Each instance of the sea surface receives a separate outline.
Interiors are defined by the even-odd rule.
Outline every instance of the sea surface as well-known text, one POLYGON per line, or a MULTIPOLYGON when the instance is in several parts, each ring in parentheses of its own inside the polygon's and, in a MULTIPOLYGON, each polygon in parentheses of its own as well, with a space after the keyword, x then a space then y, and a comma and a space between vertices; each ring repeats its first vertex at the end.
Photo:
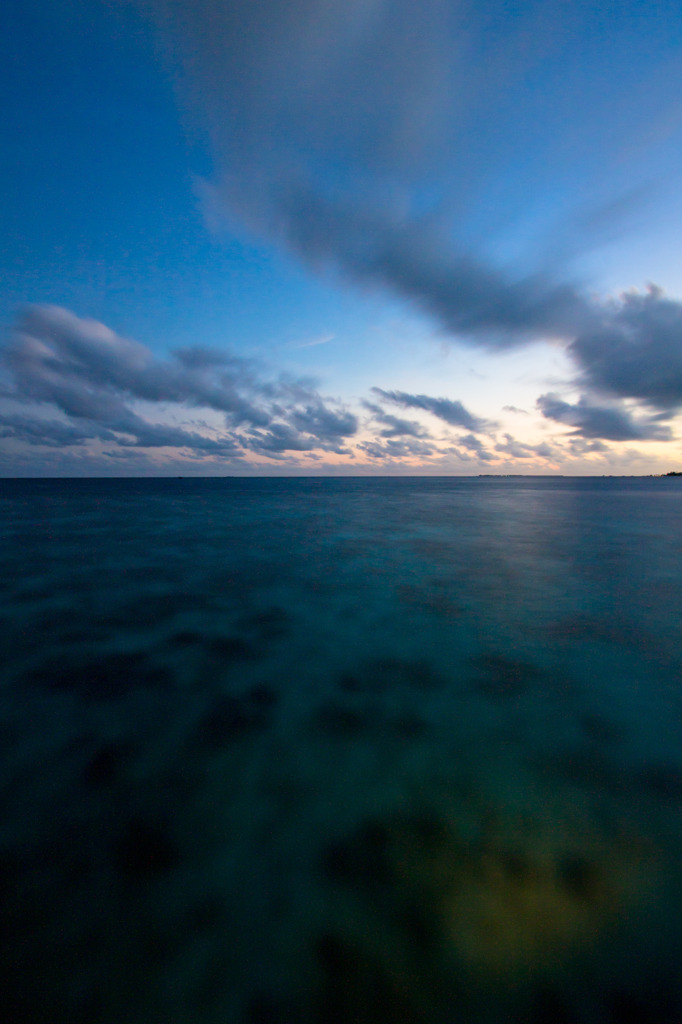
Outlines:
POLYGON ((48 480, 0 480, 0 934, 0 1020, 5 1024, 657 1024, 682 1021, 682 480, 673 478, 515 478, 48 480))

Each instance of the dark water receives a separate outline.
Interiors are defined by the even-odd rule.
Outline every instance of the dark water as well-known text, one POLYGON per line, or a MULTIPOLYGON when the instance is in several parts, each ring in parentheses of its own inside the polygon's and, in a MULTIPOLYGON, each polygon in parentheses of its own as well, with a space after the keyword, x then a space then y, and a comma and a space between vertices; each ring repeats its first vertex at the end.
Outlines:
POLYGON ((444 479, 0 481, 2 665, 0 873, 2 900, 1 1021, 7 1024, 319 1024, 672 1023, 682 1019, 682 770, 681 719, 682 481, 675 479, 444 479))

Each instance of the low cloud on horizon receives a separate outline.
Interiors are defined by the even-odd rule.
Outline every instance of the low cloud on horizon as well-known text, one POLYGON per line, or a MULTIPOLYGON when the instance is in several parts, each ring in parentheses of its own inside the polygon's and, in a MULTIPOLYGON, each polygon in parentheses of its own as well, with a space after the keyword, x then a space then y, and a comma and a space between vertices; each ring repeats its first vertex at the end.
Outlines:
POLYGON ((32 445, 69 446, 96 439, 115 443, 119 447, 184 449, 196 455, 212 454, 230 459, 241 459, 247 449, 276 459, 284 451, 309 451, 344 452, 344 439, 357 433, 358 419, 340 403, 322 399, 307 379, 267 378, 256 363, 221 350, 197 348, 178 350, 162 360, 141 344, 125 339, 96 321, 81 319, 63 308, 37 306, 27 310, 15 326, 1 356, 8 380, 4 396, 20 404, 37 404, 63 416, 64 422, 6 412, 0 423, 0 434, 32 445), (162 412, 170 407, 210 410, 221 415, 223 425, 203 434, 146 417, 132 405, 143 403, 162 412))
MULTIPOLYGON (((177 457, 236 471, 260 463, 301 465, 301 457, 314 467, 390 462, 408 469, 441 465, 449 471, 518 463, 553 467, 574 457, 609 455, 609 445, 576 448, 579 436, 593 442, 671 441, 670 411, 660 411, 629 394, 629 407, 613 396, 599 402, 590 391, 572 403, 553 392, 539 395, 536 406, 544 419, 558 424, 561 433, 537 444, 521 440, 469 410, 460 400, 374 387, 372 399, 361 399, 357 413, 349 404, 321 395, 310 379, 269 373, 263 365, 225 351, 199 347, 180 349, 161 359, 140 343, 122 337, 101 323, 80 318, 61 307, 35 306, 23 311, 1 352, 5 409, 0 418, 0 439, 13 442, 15 452, 42 451, 45 467, 56 450, 89 453, 94 461, 129 455, 134 448, 153 460, 159 451, 170 468, 177 457), (394 415, 386 405, 423 413, 433 424, 394 415), (370 415, 363 423, 361 409, 370 415)), ((626 296, 611 314, 616 326, 639 310, 648 322, 676 325, 680 307, 652 289, 645 297, 626 296)), ((617 359, 611 359, 617 388, 628 391, 617 359)), ((630 338, 628 359, 643 358, 630 338)), ((674 397, 667 386, 659 401, 669 406, 674 397)), ((590 338, 589 352, 593 357, 598 340, 590 338)), ((669 331, 662 329, 663 345, 670 344, 669 331)), ((604 331, 611 352, 614 334, 604 331)), ((604 389, 604 369, 595 378, 604 389)), ((652 383, 645 385, 651 402, 652 383)))

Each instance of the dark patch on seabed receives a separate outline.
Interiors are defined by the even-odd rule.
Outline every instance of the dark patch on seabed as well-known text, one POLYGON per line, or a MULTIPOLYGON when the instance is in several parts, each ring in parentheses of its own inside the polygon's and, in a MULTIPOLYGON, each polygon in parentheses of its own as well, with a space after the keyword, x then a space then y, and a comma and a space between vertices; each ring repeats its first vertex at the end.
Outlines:
POLYGON ((2 675, 0 699, 0 1024, 678 1024, 682 1019, 682 789, 679 611, 682 606, 681 491, 678 481, 431 481, 9 481, 0 494, 2 675))
POLYGON ((114 701, 137 690, 147 688, 169 688, 174 678, 168 668, 151 664, 146 654, 135 653, 113 653, 91 658, 87 660, 70 662, 66 659, 50 659, 22 676, 20 682, 23 687, 35 686, 54 691, 73 691, 86 701, 114 701))
POLYGON ((81 777, 87 787, 98 789, 110 786, 117 782, 125 770, 126 765, 132 756, 134 749, 131 743, 124 743, 106 742, 101 745, 89 758, 83 769, 81 777))
POLYGON ((538 683, 543 674, 536 665, 495 653, 485 653, 471 659, 472 666, 477 671, 476 686, 483 694, 496 698, 516 697, 526 693, 530 687, 538 683))
POLYGON ((261 684, 239 696, 229 694, 221 696, 201 717, 196 732, 195 743, 201 749, 220 748, 235 739, 256 730, 264 729, 270 725, 273 707, 277 702, 277 695, 271 687, 261 684))
POLYGON ((425 659, 400 659, 393 657, 383 657, 369 660, 356 671, 343 673, 338 682, 342 690, 352 693, 381 693, 389 690, 394 691, 399 687, 406 687, 418 690, 429 690, 438 686, 440 681, 432 665, 425 659))

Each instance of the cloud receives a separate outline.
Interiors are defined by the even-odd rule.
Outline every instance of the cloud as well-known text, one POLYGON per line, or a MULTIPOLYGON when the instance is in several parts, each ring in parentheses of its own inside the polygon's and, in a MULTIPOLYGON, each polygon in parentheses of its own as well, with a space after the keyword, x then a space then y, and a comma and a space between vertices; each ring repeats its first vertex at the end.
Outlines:
POLYGON ((321 345, 329 343, 335 339, 335 334, 324 334, 307 341, 292 342, 286 347, 296 350, 317 347, 321 345))
POLYGON ((371 391, 381 398, 407 408, 417 408, 431 413, 450 425, 462 427, 473 432, 485 432, 491 426, 486 421, 473 415, 464 407, 460 401, 443 398, 436 398, 421 394, 416 395, 398 391, 386 391, 375 386, 371 391))
POLYGON ((571 437, 569 441, 568 448, 572 455, 577 456, 581 456, 587 454, 604 454, 609 452, 613 449, 599 440, 584 440, 578 437, 571 437))
POLYGON ((332 410, 319 399, 313 404, 309 404, 303 409, 294 408, 290 414, 293 425, 300 431, 307 432, 319 440, 335 441, 342 437, 352 436, 357 432, 358 424, 357 416, 345 410, 332 410))
POLYGON ((646 416, 637 417, 622 406, 614 405, 596 405, 586 396, 581 396, 577 404, 572 405, 562 400, 554 392, 538 397, 537 406, 544 417, 574 427, 573 435, 616 441, 647 440, 670 440, 672 436, 670 428, 661 425, 656 417, 646 416))
MULTIPOLYGON (((85 459, 90 453, 133 459, 132 453, 165 449, 163 457, 218 463, 248 460, 249 452, 280 463, 304 454, 306 460, 327 452, 351 458, 360 418, 342 403, 319 395, 312 380, 268 373, 262 365, 229 352, 201 347, 184 348, 160 358, 144 345, 122 337, 104 325, 53 305, 28 307, 9 333, 0 355, 5 381, 0 419, 0 436, 7 451, 43 448, 56 459, 59 448, 85 459)), ((673 435, 668 423, 677 402, 675 379, 682 306, 652 287, 646 295, 632 294, 602 309, 599 330, 577 336, 572 348, 586 392, 573 404, 553 392, 539 396, 537 406, 543 417, 572 428, 564 449, 575 455, 608 453, 604 441, 670 440, 673 435)), ((506 434, 490 449, 478 435, 490 434, 495 425, 474 415, 459 400, 374 387, 374 400, 361 403, 371 415, 368 424, 373 433, 357 449, 376 459, 427 460, 447 454, 442 438, 436 443, 422 423, 386 412, 385 403, 429 413, 447 425, 467 432, 452 441, 460 458, 489 462, 505 455, 514 459, 557 459, 562 452, 548 444, 525 444, 506 434)))
MULTIPOLYGON (((215 171, 211 181, 198 181, 196 190, 211 231, 226 226, 277 242, 315 271, 336 274, 362 288, 382 289, 428 315, 443 332, 497 351, 535 339, 555 339, 566 345, 577 367, 583 397, 576 406, 558 405, 556 396, 541 396, 543 416, 574 427, 574 437, 667 440, 671 432, 649 412, 669 413, 682 406, 682 306, 655 290, 610 304, 593 297, 574 278, 565 259, 612 238, 652 194, 635 162, 629 171, 624 155, 651 141, 651 125, 670 117, 662 89, 633 84, 621 57, 624 38, 636 54, 656 51, 647 33, 656 20, 638 20, 638 43, 600 11, 550 0, 543 4, 504 5, 494 0, 323 0, 138 0, 155 14, 191 123, 209 139, 215 171), (642 417, 608 402, 610 398, 638 400, 649 409, 642 417), (581 45, 595 27, 603 44, 597 59, 581 45), (609 89, 601 91, 605 67, 609 67, 609 89)), ((222 410, 228 428, 260 450, 300 450, 313 439, 332 452, 358 428, 353 415, 303 393, 310 386, 269 382, 242 363, 221 364, 212 353, 195 349, 149 368, 134 348, 129 355, 125 387, 107 400, 126 394, 222 410)), ((375 396, 406 408, 420 409, 474 434, 493 429, 455 400, 376 389, 375 396)), ((383 439, 425 437, 417 422, 374 411, 383 439)), ((61 409, 71 402, 72 415, 87 398, 82 389, 61 396, 61 409)), ((324 344, 329 335, 296 345, 324 344)))
POLYGON ((382 437, 392 437, 409 436, 419 438, 430 437, 429 432, 420 424, 416 421, 406 420, 387 413, 379 406, 364 400, 363 406, 371 412, 374 420, 384 425, 384 429, 379 432, 382 437))
MULTIPOLYGON (((505 347, 537 337, 572 338, 591 318, 590 303, 572 281, 549 273, 544 252, 523 260, 491 258, 518 208, 512 168, 528 176, 528 159, 564 174, 565 150, 555 153, 557 131, 538 132, 526 110, 536 104, 554 54, 567 61, 566 41, 576 27, 558 2, 512 10, 495 2, 447 3, 442 0, 295 0, 139 0, 154 11, 191 118, 210 138, 216 177, 196 187, 210 227, 240 228, 284 244, 314 270, 331 269, 358 283, 386 289, 432 316, 444 330, 495 347, 505 347), (508 180, 491 180, 491 167, 504 167, 508 180), (517 209, 502 215, 508 188, 517 209), (473 229, 477 216, 489 221, 488 230, 473 229)), ((585 221, 585 205, 581 194, 580 217, 585 221)))
POLYGON ((454 247, 451 239, 430 220, 406 220, 403 213, 365 209, 358 200, 352 206, 341 200, 313 195, 301 186, 292 186, 280 197, 278 223, 288 243, 304 259, 315 267, 336 266, 356 282, 378 285, 410 301, 433 318, 448 333, 476 340, 492 348, 505 348, 537 338, 568 338, 591 321, 591 306, 573 285, 553 279, 541 271, 520 276, 499 268, 478 255, 454 247))
POLYGON ((35 445, 61 446, 80 445, 93 439, 115 444, 119 448, 185 448, 197 454, 234 458, 251 449, 281 453, 285 451, 338 450, 340 440, 357 432, 357 418, 337 403, 323 400, 306 379, 267 378, 261 366, 228 353, 204 348, 183 349, 159 359, 145 345, 123 338, 97 321, 83 319, 57 306, 29 307, 11 332, 1 357, 11 385, 6 392, 16 403, 37 403, 59 411, 60 420, 6 413, 0 420, 1 434, 35 445), (170 407, 205 408, 221 414, 225 427, 204 433, 159 421, 170 407), (155 419, 142 414, 151 406, 155 419))
POLYGON ((549 445, 543 442, 537 445, 531 445, 515 440, 512 435, 506 433, 503 435, 506 441, 495 444, 495 451, 508 455, 516 459, 533 459, 539 456, 542 458, 555 458, 555 451, 549 445))
POLYGON ((289 424, 283 423, 274 423, 270 430, 262 432, 253 432, 250 436, 250 446, 257 451, 265 453, 271 453, 279 455, 289 451, 300 452, 311 451, 316 445, 312 438, 306 437, 289 424))
POLYGON ((121 422, 129 416, 124 404, 125 397, 158 403, 173 402, 214 409, 226 414, 232 424, 249 423, 263 426, 268 422, 268 414, 245 396, 256 384, 253 368, 246 360, 205 349, 183 349, 166 361, 158 359, 143 344, 123 338, 98 321, 82 319, 65 309, 53 306, 34 306, 27 309, 12 333, 4 353, 4 361, 25 397, 54 403, 68 415, 100 421, 121 422))
POLYGON ((594 327, 579 334, 569 346, 569 351, 581 369, 581 381, 587 386, 614 396, 638 399, 652 407, 667 412, 682 407, 682 303, 666 297, 660 288, 650 285, 646 293, 633 292, 623 295, 619 301, 605 305, 594 327))
MULTIPOLYGON (((682 407, 682 304, 664 298, 657 289, 612 303, 598 300, 573 278, 567 259, 612 238, 652 194, 635 162, 628 171, 624 155, 646 142, 665 101, 661 86, 632 93, 629 69, 613 81, 613 95, 629 96, 621 111, 595 87, 605 68, 623 68, 620 31, 604 33, 602 14, 584 7, 577 13, 558 0, 518 6, 462 0, 264 0, 138 0, 156 17, 191 124, 209 140, 215 171, 211 181, 198 181, 196 190, 210 230, 243 231, 278 243, 316 272, 335 274, 359 287, 381 289, 426 314, 446 334, 498 351, 536 339, 561 341, 576 363, 583 397, 576 406, 558 405, 556 396, 540 397, 542 415, 574 427, 574 437, 667 440, 671 432, 654 418, 682 407), (582 45, 595 26, 604 43, 597 65, 582 45), (638 400, 649 410, 641 417, 608 401, 613 398, 638 400), (612 181, 603 170, 618 165, 612 181)), ((332 452, 358 429, 353 415, 303 393, 311 386, 266 382, 243 363, 220 364, 210 352, 192 350, 151 369, 135 348, 129 352, 126 380, 136 377, 133 395, 222 410, 228 427, 261 451, 300 450, 313 439, 332 452)), ((451 399, 373 389, 378 399, 429 413, 474 435, 494 428, 451 399)), ((384 439, 425 437, 418 423, 375 410, 371 411, 384 439)), ((644 19, 632 53, 651 51, 644 19)), ((506 454, 533 451, 510 439, 500 442, 506 454)), ((86 401, 82 390, 61 396, 61 409, 68 404, 86 401)), ((324 344, 329 334, 294 346, 324 344)))
POLYGON ((32 445, 55 447, 79 445, 96 438, 108 441, 116 441, 116 434, 91 422, 88 426, 77 425, 59 420, 31 417, 19 414, 2 414, 0 418, 0 438, 14 438, 32 445))
POLYGON ((496 457, 486 449, 481 441, 472 434, 459 437, 457 444, 470 451, 474 452, 478 459, 484 461, 492 461, 496 457))
POLYGON ((377 459, 393 459, 400 460, 413 457, 426 458, 436 455, 441 456, 441 452, 433 446, 421 440, 409 438, 394 439, 394 438, 381 441, 377 440, 359 443, 357 447, 372 458, 377 459))

